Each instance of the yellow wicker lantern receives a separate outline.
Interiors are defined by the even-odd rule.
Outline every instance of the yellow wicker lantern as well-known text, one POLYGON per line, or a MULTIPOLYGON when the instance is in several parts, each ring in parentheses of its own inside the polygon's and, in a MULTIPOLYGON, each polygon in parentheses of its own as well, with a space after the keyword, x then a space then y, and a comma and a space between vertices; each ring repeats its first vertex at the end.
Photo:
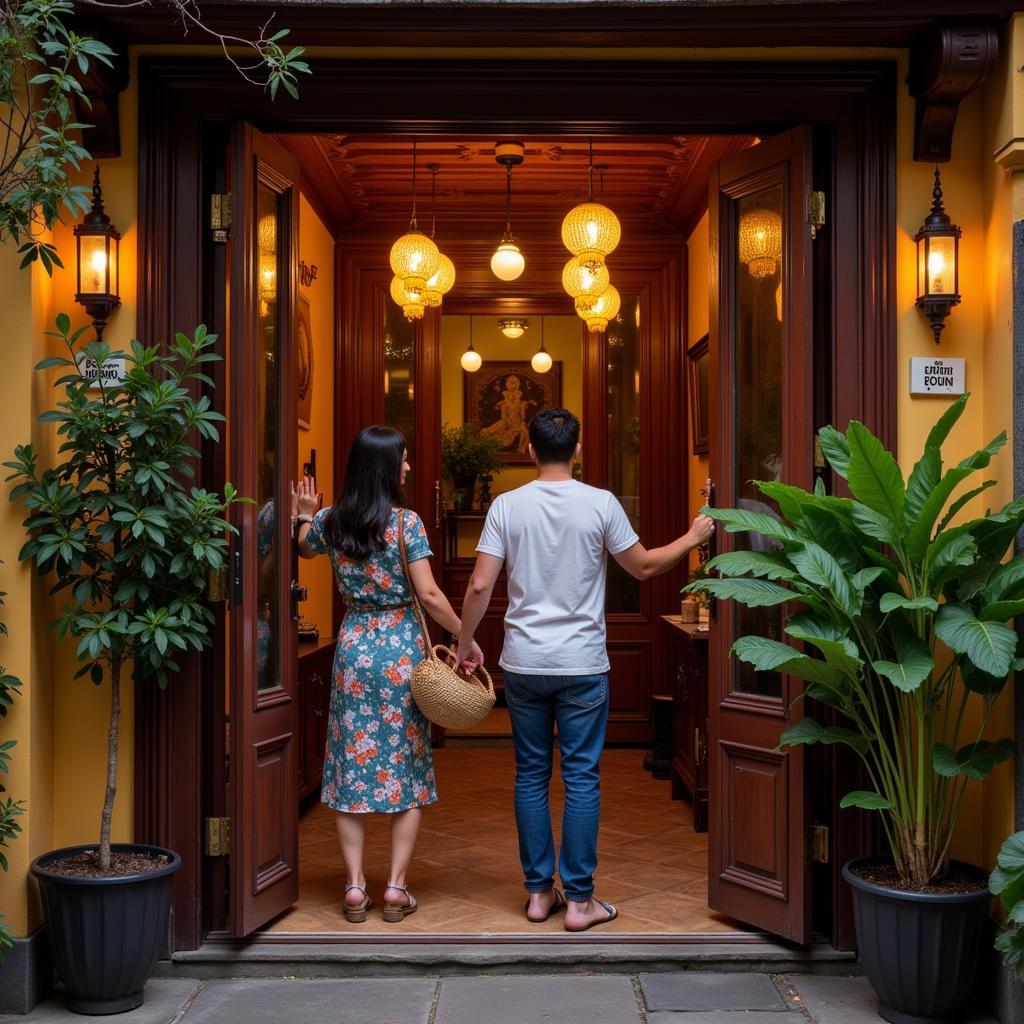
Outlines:
POLYGON ((435 243, 425 234, 414 229, 401 236, 393 245, 390 252, 390 264, 394 274, 410 288, 424 288, 428 279, 437 271, 440 254, 435 243))
POLYGON ((621 239, 621 225, 615 213, 603 204, 591 201, 576 206, 564 218, 561 231, 563 243, 582 265, 597 267, 604 263, 605 258, 616 248, 621 239))
POLYGON ((423 295, 424 303, 427 308, 436 308, 441 306, 443 296, 449 292, 454 285, 456 273, 454 265, 450 258, 439 252, 437 271, 427 280, 423 295))
POLYGON ((601 332, 607 329, 609 321, 617 315, 621 307, 621 298, 615 286, 609 285, 606 291, 593 302, 587 299, 577 299, 575 303, 577 314, 586 321, 588 329, 593 332, 601 332))
POLYGON ((593 268, 580 264, 577 258, 573 257, 566 263, 562 273, 562 286, 572 299, 583 297, 594 300, 606 290, 610 283, 608 268, 603 263, 593 268))
POLYGON ((751 276, 757 279, 762 279, 775 274, 782 256, 782 221, 778 213, 765 209, 749 213, 740 219, 738 238, 738 253, 740 261, 746 265, 751 276))
POLYGON ((421 297, 420 301, 411 301, 408 294, 407 283, 396 276, 391 279, 390 294, 393 301, 402 308, 403 313, 408 321, 422 319, 424 315, 425 304, 421 297))

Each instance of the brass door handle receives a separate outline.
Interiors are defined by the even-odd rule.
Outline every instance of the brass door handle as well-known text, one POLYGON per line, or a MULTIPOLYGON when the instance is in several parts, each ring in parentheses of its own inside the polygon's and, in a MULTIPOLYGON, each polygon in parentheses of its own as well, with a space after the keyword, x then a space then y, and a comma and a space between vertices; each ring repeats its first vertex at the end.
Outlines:
POLYGON ((440 480, 435 480, 434 489, 434 529, 438 531, 441 527, 442 499, 442 489, 440 480))

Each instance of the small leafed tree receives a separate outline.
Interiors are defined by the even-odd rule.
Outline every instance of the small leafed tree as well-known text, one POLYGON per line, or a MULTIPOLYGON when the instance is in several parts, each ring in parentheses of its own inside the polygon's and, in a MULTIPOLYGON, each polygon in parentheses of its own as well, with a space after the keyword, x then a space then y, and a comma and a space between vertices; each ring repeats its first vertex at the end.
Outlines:
POLYGON ((74 218, 90 208, 90 187, 72 184, 69 175, 92 157, 81 143, 81 130, 89 125, 78 120, 77 110, 87 118, 90 103, 83 84, 94 62, 109 66, 116 53, 99 40, 76 33, 67 23, 72 15, 86 9, 167 8, 179 18, 186 32, 191 29, 219 43, 227 59, 248 82, 266 87, 273 98, 281 88, 294 98, 298 96, 298 75, 311 72, 300 47, 284 47, 288 29, 271 30, 272 16, 249 37, 226 36, 205 25, 196 0, 0 0, 0 243, 19 244, 23 268, 37 259, 50 275, 54 266, 63 266, 55 247, 40 237, 68 212, 74 218))
POLYGON ((732 654, 760 671, 789 674, 808 683, 804 694, 817 704, 782 736, 782 747, 816 743, 848 745, 862 758, 873 789, 845 794, 840 805, 879 811, 902 885, 927 887, 948 872, 950 844, 970 781, 983 779, 1012 753, 1012 741, 983 739, 996 701, 1012 673, 1024 668, 1020 638, 1007 622, 1024 614, 1024 555, 1004 561, 1024 518, 1024 497, 998 511, 959 523, 956 516, 992 484, 992 479, 957 494, 969 477, 986 468, 1007 439, 1005 433, 954 466, 944 467, 941 448, 965 408, 965 395, 942 415, 928 435, 923 453, 905 480, 894 457, 864 425, 852 421, 844 434, 829 426, 818 434, 832 471, 847 482, 852 498, 827 495, 820 481, 813 493, 779 482, 758 482, 759 491, 781 511, 781 517, 744 509, 703 509, 733 533, 755 533, 766 539, 759 550, 735 550, 719 555, 707 565, 722 578, 700 580, 686 587, 754 607, 793 604, 803 608, 787 618, 786 632, 796 646, 758 635, 737 639, 732 654), (818 713, 823 705, 840 713, 841 725, 818 713), (980 705, 977 717, 966 713, 970 703, 980 705))
POLYGON ((97 685, 109 678, 111 694, 106 785, 100 830, 99 863, 102 872, 111 870, 110 832, 116 788, 122 677, 130 666, 137 684, 152 682, 164 688, 178 668, 178 657, 208 646, 213 615, 204 602, 208 573, 224 567, 230 531, 226 510, 240 499, 229 483, 221 495, 190 485, 198 454, 196 440, 218 440, 217 422, 223 419, 197 391, 214 386, 203 367, 220 358, 213 350, 217 338, 200 325, 191 337, 180 333, 166 349, 133 341, 129 352, 114 351, 96 339, 83 344, 86 327, 72 331, 68 315, 60 314, 54 333, 68 353, 41 361, 37 370, 59 367, 65 372, 55 383, 65 397, 39 419, 56 424, 60 446, 55 466, 41 470, 31 445, 18 446, 10 463, 11 501, 23 501, 29 513, 24 524, 30 535, 19 556, 55 578, 54 590, 67 600, 54 625, 60 638, 73 637, 82 665, 75 678, 87 676, 97 685), (123 379, 110 383, 88 380, 79 370, 84 359, 100 367, 124 359, 123 379))
MULTIPOLYGON (((8 863, 5 851, 10 842, 17 838, 21 831, 21 826, 17 819, 24 813, 24 805, 22 801, 17 801, 7 793, 4 783, 0 780, 0 869, 8 871, 8 863)), ((5 718, 22 685, 20 680, 0 666, 0 719, 5 718)), ((14 740, 0 741, 0 777, 9 773, 12 751, 16 744, 14 740)), ((3 959, 3 951, 5 947, 9 948, 11 944, 7 929, 0 913, 0 963, 3 959)), ((5 623, 0 623, 0 635, 7 635, 7 629, 5 623)), ((0 591, 0 607, 4 603, 3 599, 6 595, 0 591)))

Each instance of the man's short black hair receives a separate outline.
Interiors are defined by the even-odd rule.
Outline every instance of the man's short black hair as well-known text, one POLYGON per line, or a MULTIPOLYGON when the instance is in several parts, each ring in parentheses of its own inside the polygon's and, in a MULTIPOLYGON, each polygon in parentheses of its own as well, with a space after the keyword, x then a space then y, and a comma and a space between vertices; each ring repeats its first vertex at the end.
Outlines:
POLYGON ((529 438, 539 463, 543 464, 572 462, 580 434, 580 422, 576 416, 564 408, 554 408, 540 411, 532 420, 529 427, 529 438))

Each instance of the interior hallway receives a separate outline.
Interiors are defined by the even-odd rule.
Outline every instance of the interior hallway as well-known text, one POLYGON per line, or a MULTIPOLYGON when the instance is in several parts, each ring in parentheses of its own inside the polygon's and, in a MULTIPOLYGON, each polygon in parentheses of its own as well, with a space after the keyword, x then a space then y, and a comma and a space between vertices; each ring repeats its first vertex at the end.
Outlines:
MULTIPOLYGON (((344 883, 332 812, 313 798, 300 820, 300 899, 267 927, 269 932, 364 935, 379 932, 396 938, 404 934, 517 933, 564 933, 561 914, 542 925, 527 924, 523 914, 525 899, 517 853, 513 805, 513 751, 506 747, 450 747, 434 751, 440 801, 427 809, 409 884, 421 907, 401 924, 384 924, 380 915, 380 901, 387 874, 388 823, 381 815, 372 815, 367 832, 366 873, 375 905, 366 924, 347 924, 339 908, 344 883)), ((590 932, 595 938, 608 933, 686 933, 743 931, 745 926, 708 910, 706 903, 707 835, 693 833, 689 803, 670 800, 670 782, 655 780, 640 767, 644 752, 636 749, 609 749, 603 754, 602 820, 597 895, 618 907, 619 920, 590 932)), ((551 792, 557 839, 561 806, 561 781, 556 770, 551 792)))

